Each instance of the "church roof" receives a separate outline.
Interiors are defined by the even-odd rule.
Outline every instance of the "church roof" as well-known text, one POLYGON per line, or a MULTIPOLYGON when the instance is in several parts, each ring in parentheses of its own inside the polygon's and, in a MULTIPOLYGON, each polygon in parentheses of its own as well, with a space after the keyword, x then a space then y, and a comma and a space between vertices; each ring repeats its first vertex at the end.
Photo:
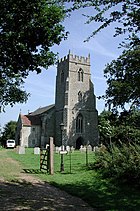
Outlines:
POLYGON ((22 124, 27 126, 36 125, 40 125, 41 123, 41 121, 39 115, 44 113, 55 107, 55 105, 54 104, 47 106, 38 108, 38 109, 33 112, 29 113, 28 115, 24 115, 20 114, 22 124))
POLYGON ((40 118, 36 116, 25 115, 21 115, 21 120, 23 125, 29 126, 34 125, 39 125, 40 123, 40 118))
POLYGON ((33 112, 32 111, 29 115, 33 116, 38 115, 39 115, 46 112, 55 107, 55 105, 54 104, 47 106, 38 108, 38 109, 33 112))
POLYGON ((31 122, 27 116, 25 115, 20 115, 21 117, 22 124, 25 125, 31 126, 31 122))

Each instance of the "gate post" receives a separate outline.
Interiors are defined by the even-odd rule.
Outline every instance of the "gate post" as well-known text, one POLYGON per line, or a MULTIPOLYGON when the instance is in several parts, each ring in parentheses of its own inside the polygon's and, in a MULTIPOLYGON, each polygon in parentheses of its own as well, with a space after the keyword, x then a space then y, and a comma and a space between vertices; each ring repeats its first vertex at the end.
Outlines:
POLYGON ((54 173, 54 150, 53 137, 50 137, 50 174, 53 175, 54 173))

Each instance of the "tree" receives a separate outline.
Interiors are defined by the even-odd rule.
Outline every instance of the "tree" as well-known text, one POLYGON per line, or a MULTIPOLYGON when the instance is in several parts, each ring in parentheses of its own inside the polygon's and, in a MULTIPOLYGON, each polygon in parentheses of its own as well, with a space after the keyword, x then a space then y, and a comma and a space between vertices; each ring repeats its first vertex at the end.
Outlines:
POLYGON ((76 9, 90 7, 94 8, 94 16, 85 16, 88 18, 87 23, 88 25, 92 22, 97 22, 99 25, 87 39, 86 41, 93 37, 104 28, 109 27, 112 23, 116 22, 115 26, 115 32, 114 36, 125 34, 126 36, 125 42, 121 42, 121 47, 124 47, 125 49, 122 54, 118 59, 111 62, 111 64, 108 64, 104 71, 108 86, 105 97, 103 96, 106 101, 106 105, 112 106, 113 109, 118 109, 116 108, 120 107, 125 110, 125 104, 130 102, 130 107, 134 106, 139 107, 140 105, 140 44, 140 40, 139 36, 140 28, 140 0, 125 0, 127 1, 119 0, 113 0, 105 1, 98 0, 94 1, 79 1, 74 3, 72 8, 67 11, 72 11, 76 9))
POLYGON ((10 104, 11 106, 16 103, 20 102, 21 103, 26 102, 27 98, 28 98, 29 94, 28 94, 23 90, 21 86, 24 82, 22 78, 18 74, 10 73, 8 74, 3 72, 3 74, 1 71, 0 76, 0 100, 1 104, 0 108, 0 112, 2 111, 2 107, 4 110, 5 105, 6 105, 10 104))
POLYGON ((15 135, 17 123, 16 121, 11 121, 9 122, 4 126, 1 138, 0 137, 1 144, 5 146, 7 138, 8 139, 15 139, 15 135))
POLYGON ((104 111, 101 112, 98 118, 99 124, 98 124, 100 136, 100 142, 105 145, 107 146, 111 144, 111 140, 114 136, 114 130, 115 132, 114 124, 115 126, 114 122, 116 122, 117 117, 117 113, 116 115, 112 114, 112 112, 104 110, 104 111))
POLYGON ((139 110, 134 107, 131 110, 127 111, 123 111, 120 113, 113 113, 109 111, 105 111, 105 109, 99 116, 99 127, 100 137, 100 141, 107 146, 110 144, 110 139, 112 143, 118 143, 116 144, 125 143, 130 143, 134 142, 136 143, 140 143, 140 110, 139 110))
POLYGON ((138 34, 140 29, 140 1, 138 0, 125 0, 127 1, 119 0, 108 0, 84 1, 80 0, 74 2, 72 7, 71 7, 66 11, 70 12, 77 9, 82 8, 92 7, 94 10, 94 15, 90 16, 91 15, 83 15, 87 17, 87 24, 90 24, 91 22, 95 22, 99 23, 99 27, 97 27, 87 39, 88 40, 92 37, 93 37, 99 32, 103 29, 110 26, 111 24, 112 23, 117 22, 118 26, 116 28, 115 26, 116 32, 114 36, 116 36, 120 34, 126 34, 128 31, 129 36, 132 34, 138 34))
POLYGON ((106 67, 104 71, 105 77, 107 78, 107 82, 108 88, 106 91, 106 95, 104 96, 103 96, 106 101, 107 104, 112 106, 113 109, 117 109, 118 106, 125 110, 125 107, 126 103, 129 103, 130 107, 134 106, 139 107, 140 105, 140 44, 139 46, 135 46, 132 50, 128 50, 124 51, 122 55, 116 60, 114 60, 109 64, 106 67))
POLYGON ((30 71, 35 71, 40 74, 42 67, 47 69, 51 65, 56 61, 57 55, 51 51, 51 47, 55 44, 60 44, 61 40, 67 36, 64 32, 64 28, 61 23, 65 17, 65 13, 63 7, 57 2, 49 0, 21 0, 17 1, 13 0, 1 0, 0 3, 0 64, 0 98, 1 108, 10 103, 12 105, 16 102, 22 102, 26 101, 28 96, 26 92, 21 89, 23 88, 19 85, 24 83, 24 80, 28 75, 30 71))

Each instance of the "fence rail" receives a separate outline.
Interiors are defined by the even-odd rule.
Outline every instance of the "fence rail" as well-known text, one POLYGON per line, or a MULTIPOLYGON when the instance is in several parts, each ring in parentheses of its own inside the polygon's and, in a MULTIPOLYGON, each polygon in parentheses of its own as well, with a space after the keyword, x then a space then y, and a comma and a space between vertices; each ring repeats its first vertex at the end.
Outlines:
MULTIPOLYGON (((79 171, 89 165, 89 163, 93 163, 95 158, 95 153, 93 151, 89 151, 81 152, 78 150, 73 150, 75 151, 71 151, 66 154, 63 155, 63 159, 64 171, 66 173, 73 173, 77 171, 79 171)), ((61 154, 59 153, 54 152, 54 172, 60 172, 61 170, 61 154)))

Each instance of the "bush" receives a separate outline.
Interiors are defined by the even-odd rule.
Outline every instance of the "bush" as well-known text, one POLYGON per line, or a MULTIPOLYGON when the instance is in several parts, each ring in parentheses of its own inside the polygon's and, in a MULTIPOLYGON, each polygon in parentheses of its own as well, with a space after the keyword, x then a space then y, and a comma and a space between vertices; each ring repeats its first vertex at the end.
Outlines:
POLYGON ((103 176, 108 177, 119 179, 120 179, 127 182, 135 182, 135 184, 138 184, 140 180, 140 146, 136 144, 121 144, 121 146, 112 145, 110 150, 96 152, 96 159, 94 163, 89 167, 96 169, 97 169, 101 172, 103 176))

